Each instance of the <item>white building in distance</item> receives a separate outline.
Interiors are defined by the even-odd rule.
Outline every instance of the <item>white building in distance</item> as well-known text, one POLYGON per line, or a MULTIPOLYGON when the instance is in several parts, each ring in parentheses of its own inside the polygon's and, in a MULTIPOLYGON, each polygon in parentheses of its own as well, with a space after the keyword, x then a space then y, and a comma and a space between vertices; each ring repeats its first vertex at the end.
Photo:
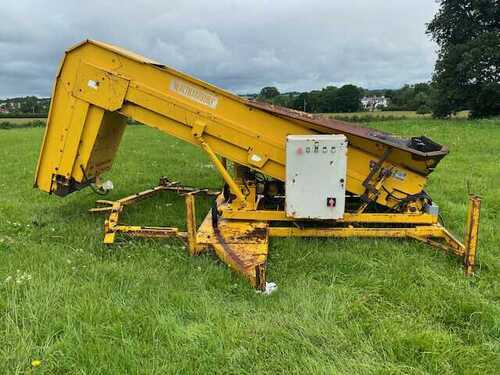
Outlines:
POLYGON ((361 99, 361 103, 363 107, 364 110, 370 111, 374 111, 374 110, 388 107, 389 103, 389 99, 387 97, 383 96, 366 96, 361 99))

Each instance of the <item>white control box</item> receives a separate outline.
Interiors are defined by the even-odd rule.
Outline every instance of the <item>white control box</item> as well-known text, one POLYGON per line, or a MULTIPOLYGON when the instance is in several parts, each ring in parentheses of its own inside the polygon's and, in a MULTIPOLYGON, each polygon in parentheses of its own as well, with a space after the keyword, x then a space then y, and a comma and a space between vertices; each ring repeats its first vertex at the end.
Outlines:
POLYGON ((345 194, 347 159, 347 138, 343 135, 291 135, 287 137, 286 152, 286 213, 288 217, 308 219, 338 219, 343 217, 345 206, 345 194))

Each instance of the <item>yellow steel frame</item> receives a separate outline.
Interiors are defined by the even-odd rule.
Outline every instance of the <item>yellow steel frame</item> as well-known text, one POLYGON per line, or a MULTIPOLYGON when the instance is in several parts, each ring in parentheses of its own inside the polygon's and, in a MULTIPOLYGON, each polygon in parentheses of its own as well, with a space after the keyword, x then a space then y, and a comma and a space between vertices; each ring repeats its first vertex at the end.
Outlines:
POLYGON ((125 207, 156 195, 161 192, 168 191, 187 196, 200 195, 217 196, 219 193, 215 191, 211 191, 207 189, 199 189, 188 187, 180 186, 178 181, 170 181, 164 177, 161 177, 159 185, 151 189, 125 197, 116 201, 100 200, 96 202, 98 207, 90 209, 89 212, 96 213, 109 212, 109 217, 105 220, 104 229, 105 234, 103 243, 110 244, 114 243, 117 234, 125 234, 130 236, 163 238, 176 237, 186 239, 189 232, 181 232, 178 228, 170 227, 155 227, 132 225, 128 225, 119 223, 119 218, 125 207))
MULTIPOLYGON (((285 155, 286 137, 290 134, 330 134, 338 131, 304 116, 299 118, 271 113, 232 94, 189 76, 117 47, 94 41, 86 41, 68 51, 59 69, 53 92, 51 108, 38 163, 35 184, 42 191, 64 195, 75 190, 74 186, 82 185, 110 169, 124 131, 126 118, 131 118, 184 141, 202 147, 214 162, 214 154, 284 182, 286 164, 285 155), (196 134, 202 135, 202 142, 196 134)), ((409 152, 394 144, 388 157, 379 166, 405 176, 402 180, 393 176, 384 180, 384 186, 393 196, 383 190, 374 197, 379 204, 389 207, 395 206, 400 198, 421 192, 427 181, 427 176, 437 161, 415 150, 409 152)), ((371 171, 369 163, 380 159, 387 148, 382 137, 376 140, 364 138, 354 134, 346 133, 349 142, 346 190, 361 196, 367 188, 362 184, 371 171)), ((235 185, 230 187, 242 205, 245 201, 235 185)), ((215 161, 219 173, 224 173, 215 161)))
MULTIPOLYGON (((346 238, 350 237, 371 238, 408 238, 417 240, 451 253, 463 259, 465 276, 472 274, 476 262, 477 242, 479 222, 480 199, 476 196, 471 196, 469 200, 465 244, 460 243, 450 232, 439 223, 437 216, 424 213, 362 213, 368 205, 364 204, 355 213, 345 213, 342 219, 324 223, 321 227, 304 228, 289 225, 277 227, 269 225, 273 222, 298 223, 297 219, 286 216, 285 211, 256 210, 258 200, 255 190, 255 186, 249 187, 237 182, 228 171, 225 162, 221 161, 203 137, 206 125, 199 121, 192 126, 192 133, 236 198, 230 203, 225 202, 221 193, 216 200, 217 215, 221 215, 221 223, 213 224, 213 213, 208 214, 198 230, 196 222, 195 195, 209 191, 180 186, 178 182, 171 182, 165 178, 161 178, 159 186, 113 202, 107 201, 97 201, 109 207, 92 209, 92 212, 110 211, 109 217, 105 222, 105 232, 104 243, 112 244, 117 233, 134 236, 164 238, 174 237, 182 239, 186 244, 190 255, 196 255, 209 249, 214 250, 221 260, 249 280, 252 286, 261 290, 265 289, 269 237, 317 237, 346 238), (149 197, 163 190, 175 191, 185 195, 186 213, 186 233, 171 227, 151 227, 119 224, 119 216, 125 206, 149 197), (246 194, 242 193, 245 186, 246 194)), ((368 184, 373 176, 369 175, 366 181, 368 195, 376 196, 387 175, 381 175, 374 188, 368 184)))
POLYGON ((111 168, 126 125, 126 119, 130 118, 184 141, 198 146, 204 150, 229 188, 231 197, 227 202, 219 195, 216 207, 198 227, 195 218, 195 196, 201 194, 215 195, 211 191, 188 188, 166 181, 155 188, 115 201, 98 201, 101 206, 91 211, 110 213, 105 225, 105 243, 113 243, 118 234, 153 237, 173 237, 185 240, 192 256, 211 248, 225 262, 248 278, 256 288, 265 288, 268 242, 269 236, 336 237, 404 237, 413 238, 449 251, 464 259, 465 273, 472 274, 476 261, 480 200, 476 197, 470 197, 465 241, 463 245, 438 223, 437 217, 424 213, 421 202, 414 200, 403 207, 399 204, 407 198, 421 195, 429 175, 447 151, 444 146, 437 151, 425 152, 389 135, 338 122, 315 119, 308 115, 251 102, 175 70, 120 48, 96 41, 86 41, 67 51, 56 76, 48 120, 36 172, 35 186, 43 191, 63 196, 97 181, 102 174, 111 168), (358 211, 346 213, 341 221, 316 221, 316 227, 297 227, 299 221, 287 217, 283 211, 259 210, 259 198, 255 182, 245 180, 243 169, 247 168, 284 183, 286 174, 286 140, 288 135, 343 133, 348 138, 346 190, 363 201, 358 211), (120 215, 126 206, 166 190, 185 195, 187 229, 125 225, 120 222, 120 215), (381 214, 367 212, 371 203, 398 212, 381 214), (227 170, 225 158, 237 166, 234 179, 227 170), (284 227, 272 226, 276 222, 284 222, 284 227))
POLYGON ((238 210, 230 209, 221 194, 217 198, 217 211, 221 215, 217 226, 212 223, 212 213, 208 214, 198 229, 196 222, 195 196, 202 194, 216 196, 217 192, 180 186, 178 182, 171 183, 163 178, 159 186, 113 202, 100 200, 98 204, 108 206, 91 209, 90 212, 110 212, 105 224, 104 242, 110 244, 114 242, 117 234, 144 237, 167 238, 179 238, 185 242, 190 255, 196 255, 204 251, 211 249, 234 270, 246 277, 255 288, 261 289, 265 288, 266 277, 268 237, 317 237, 346 238, 350 237, 369 238, 405 238, 414 239, 443 250, 463 259, 465 276, 473 274, 476 263, 479 224, 480 198, 472 195, 469 199, 465 240, 463 244, 438 222, 435 216, 427 214, 399 213, 346 213, 342 219, 330 222, 321 222, 322 226, 307 227, 291 226, 298 220, 287 217, 283 211, 249 210, 242 209, 238 210), (119 217, 124 207, 157 194, 162 191, 174 191, 185 196, 186 212, 186 232, 170 227, 151 227, 119 224, 119 217), (280 222, 289 225, 272 227, 271 222, 280 222))

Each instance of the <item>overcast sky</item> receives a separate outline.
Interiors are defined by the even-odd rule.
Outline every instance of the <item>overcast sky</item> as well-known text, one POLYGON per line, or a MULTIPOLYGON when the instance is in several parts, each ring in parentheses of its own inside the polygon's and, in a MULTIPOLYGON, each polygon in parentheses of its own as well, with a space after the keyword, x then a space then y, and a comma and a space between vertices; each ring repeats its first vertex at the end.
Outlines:
POLYGON ((105 41, 129 49, 226 89, 239 93, 255 92, 265 85, 276 85, 280 91, 301 91, 348 83, 353 83, 366 88, 397 88, 404 84, 430 80, 435 59, 435 46, 425 34, 425 23, 430 21, 438 8, 434 0, 168 0, 84 0, 2 0, 0 7, 0 98, 27 95, 48 96, 58 63, 65 49, 87 38, 105 41))

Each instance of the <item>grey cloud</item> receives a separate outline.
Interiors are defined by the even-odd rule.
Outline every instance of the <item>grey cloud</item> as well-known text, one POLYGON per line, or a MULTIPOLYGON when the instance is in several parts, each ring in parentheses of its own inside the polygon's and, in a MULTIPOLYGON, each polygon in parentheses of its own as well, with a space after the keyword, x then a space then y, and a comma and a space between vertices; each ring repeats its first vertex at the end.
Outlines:
POLYGON ((222 0, 216 1, 174 0, 112 1, 108 0, 66 1, 7 0, 2 3, 2 22, 0 26, 0 97, 34 94, 44 96, 50 95, 51 83, 64 49, 86 38, 93 38, 122 46, 232 91, 241 92, 255 92, 265 85, 276 85, 281 90, 310 90, 332 84, 339 85, 350 82, 369 88, 394 88, 410 82, 430 80, 435 58, 434 46, 424 33, 425 23, 430 21, 436 9, 435 0, 329 0, 222 0))

